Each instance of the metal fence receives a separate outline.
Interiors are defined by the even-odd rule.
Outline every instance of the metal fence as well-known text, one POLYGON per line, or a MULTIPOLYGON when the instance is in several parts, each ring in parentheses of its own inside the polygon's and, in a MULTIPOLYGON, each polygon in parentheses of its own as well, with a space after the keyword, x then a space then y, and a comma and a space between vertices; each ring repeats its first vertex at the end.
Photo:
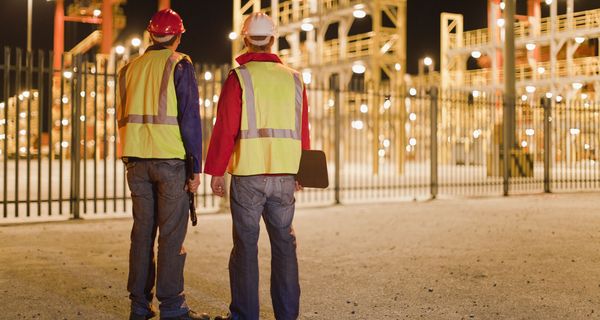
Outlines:
MULTIPOLYGON (((550 99, 524 95, 516 104, 515 143, 509 157, 510 177, 504 177, 502 96, 493 92, 439 91, 435 88, 375 88, 352 85, 362 90, 333 90, 308 86, 312 148, 327 152, 331 186, 325 190, 306 190, 297 196, 299 206, 325 204, 408 200, 453 195, 502 195, 505 185, 511 194, 559 191, 595 190, 600 189, 600 176, 597 165, 599 105, 580 93, 576 98, 550 99)), ((60 69, 52 68, 53 55, 42 52, 30 53, 5 47, 0 72, 2 78, 0 89, 0 195, 2 199, 0 222, 102 217, 125 214, 131 207, 123 164, 119 159, 119 142, 116 133, 115 101, 116 85, 115 72, 126 62, 118 56, 102 57, 64 55, 60 69)), ((205 157, 215 119, 221 86, 229 71, 228 66, 197 66, 205 157)), ((204 176, 197 198, 199 212, 217 211, 224 204, 210 192, 209 177, 204 176)))

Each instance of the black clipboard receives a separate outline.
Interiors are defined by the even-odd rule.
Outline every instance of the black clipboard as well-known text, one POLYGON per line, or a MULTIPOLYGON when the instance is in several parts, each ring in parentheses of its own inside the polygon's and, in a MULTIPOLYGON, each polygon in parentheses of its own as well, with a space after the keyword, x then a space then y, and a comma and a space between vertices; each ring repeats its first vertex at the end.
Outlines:
POLYGON ((301 157, 299 170, 296 179, 301 186, 309 188, 320 188, 324 189, 328 187, 329 183, 326 157, 324 152, 319 150, 303 150, 301 157))

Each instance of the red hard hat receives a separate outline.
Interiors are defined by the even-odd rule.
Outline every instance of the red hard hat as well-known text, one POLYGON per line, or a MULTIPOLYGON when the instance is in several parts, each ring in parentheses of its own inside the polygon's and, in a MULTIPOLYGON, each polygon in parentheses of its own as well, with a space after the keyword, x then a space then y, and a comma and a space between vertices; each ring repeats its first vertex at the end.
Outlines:
POLYGON ((150 21, 146 31, 159 36, 174 35, 183 33, 185 30, 181 17, 174 11, 170 9, 165 9, 155 13, 150 21))

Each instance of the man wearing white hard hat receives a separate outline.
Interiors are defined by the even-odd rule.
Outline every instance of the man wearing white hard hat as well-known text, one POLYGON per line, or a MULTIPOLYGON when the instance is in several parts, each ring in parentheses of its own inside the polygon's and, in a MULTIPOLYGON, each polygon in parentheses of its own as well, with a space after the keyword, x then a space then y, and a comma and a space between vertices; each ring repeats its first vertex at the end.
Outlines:
POLYGON ((240 66, 231 71, 223 87, 220 97, 217 117, 206 160, 205 173, 212 175, 211 186, 213 193, 221 197, 225 195, 225 170, 232 175, 230 194, 234 245, 230 257, 229 268, 232 299, 228 316, 215 318, 254 320, 259 319, 258 252, 257 243, 260 231, 260 218, 263 217, 271 244, 271 295, 275 316, 277 320, 298 319, 300 292, 296 251, 296 240, 292 224, 295 206, 294 192, 302 188, 295 180, 295 175, 298 171, 302 149, 310 149, 307 96, 299 73, 283 64, 277 55, 271 53, 272 45, 277 39, 274 23, 265 13, 253 13, 245 21, 242 32, 247 51, 236 59, 240 66))

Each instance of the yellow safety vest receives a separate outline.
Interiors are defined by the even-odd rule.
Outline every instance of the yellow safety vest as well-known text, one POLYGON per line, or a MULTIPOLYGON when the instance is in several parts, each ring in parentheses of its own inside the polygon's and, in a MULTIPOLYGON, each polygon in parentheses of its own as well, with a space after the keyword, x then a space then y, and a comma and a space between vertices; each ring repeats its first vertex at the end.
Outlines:
POLYGON ((235 146, 229 165, 229 173, 236 175, 279 174, 297 174, 301 155, 301 131, 303 92, 303 86, 298 72, 279 63, 267 62, 249 62, 235 69, 243 91, 242 96, 242 114, 239 138, 235 146))
POLYGON ((174 80, 174 70, 177 63, 184 59, 190 60, 188 56, 168 49, 148 51, 125 66, 120 71, 118 77, 117 114, 121 147, 123 157, 130 157, 164 159, 185 159, 185 150, 177 120, 178 108, 174 80))

